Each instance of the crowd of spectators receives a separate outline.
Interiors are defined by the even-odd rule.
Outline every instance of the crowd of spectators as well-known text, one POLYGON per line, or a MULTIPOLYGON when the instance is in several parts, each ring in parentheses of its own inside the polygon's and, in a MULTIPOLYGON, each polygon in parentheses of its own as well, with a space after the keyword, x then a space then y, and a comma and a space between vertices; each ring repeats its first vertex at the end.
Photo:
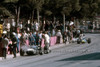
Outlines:
MULTIPOLYGON (((31 23, 29 19, 27 23, 26 21, 26 23, 22 21, 16 26, 16 23, 14 21, 14 19, 12 23, 7 22, 6 25, 4 22, 4 30, 8 31, 7 32, 6 35, 6 40, 7 38, 9 49, 8 49, 11 53, 13 52, 15 58, 16 56, 16 49, 17 47, 17 52, 18 52, 20 51, 19 44, 20 46, 25 44, 26 42, 24 41, 29 40, 29 45, 40 45, 41 43, 42 38, 44 38, 44 39, 46 42, 46 44, 49 44, 50 37, 57 36, 57 43, 65 43, 66 41, 71 43, 72 39, 80 36, 80 33, 82 33, 82 31, 78 29, 75 28, 74 24, 71 24, 71 26, 69 22, 69 24, 65 26, 65 30, 64 31, 64 27, 62 23, 58 21, 57 22, 47 21, 46 21, 41 24, 42 23, 37 23, 37 21, 32 22, 31 23), (15 45, 17 46, 13 46, 13 50, 11 50, 12 46, 10 45, 15 45)), ((5 37, 1 37, 4 38, 5 38, 5 37)))

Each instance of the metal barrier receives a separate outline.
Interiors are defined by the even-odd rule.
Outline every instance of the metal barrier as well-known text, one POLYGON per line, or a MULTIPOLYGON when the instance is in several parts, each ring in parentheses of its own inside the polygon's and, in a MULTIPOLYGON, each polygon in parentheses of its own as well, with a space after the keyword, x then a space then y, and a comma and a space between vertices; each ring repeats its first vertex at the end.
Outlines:
MULTIPOLYGON (((55 45, 57 41, 57 37, 55 36, 51 37, 50 38, 50 46, 51 46, 55 45)), ((43 47, 45 46, 44 41, 44 39, 42 39, 41 44, 42 48, 43 47)))

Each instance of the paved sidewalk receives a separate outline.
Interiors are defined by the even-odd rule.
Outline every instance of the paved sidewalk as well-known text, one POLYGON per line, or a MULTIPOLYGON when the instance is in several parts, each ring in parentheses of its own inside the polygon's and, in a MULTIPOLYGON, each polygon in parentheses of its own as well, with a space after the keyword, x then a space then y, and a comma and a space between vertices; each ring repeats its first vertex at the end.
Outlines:
MULTIPOLYGON (((6 59, 10 59, 13 58, 13 54, 7 54, 7 55, 6 59)), ((3 57, 0 57, 0 61, 5 60, 3 57)), ((19 54, 18 52, 16 55, 17 57, 21 55, 19 54)))
MULTIPOLYGON (((63 43, 61 44, 57 44, 53 46, 50 47, 51 51, 53 49, 59 48, 64 46, 69 45, 69 43, 65 43, 67 44, 63 43)), ((13 54, 7 54, 7 55, 6 59, 10 59, 13 58, 13 54)), ((0 57, 0 61, 5 60, 3 57, 0 57)), ((18 54, 17 52, 17 57, 20 56, 19 52, 18 54)))

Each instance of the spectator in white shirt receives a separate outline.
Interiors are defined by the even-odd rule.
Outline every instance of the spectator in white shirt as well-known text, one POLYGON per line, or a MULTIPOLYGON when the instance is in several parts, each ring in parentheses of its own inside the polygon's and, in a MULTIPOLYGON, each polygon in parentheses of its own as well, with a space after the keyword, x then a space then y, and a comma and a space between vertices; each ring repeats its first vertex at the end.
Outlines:
POLYGON ((50 42, 50 38, 48 34, 46 32, 45 35, 45 43, 49 44, 50 42))
POLYGON ((44 35, 45 39, 44 37, 45 46, 47 53, 49 52, 50 40, 50 38, 48 34, 47 35, 47 31, 44 35))
POLYGON ((59 29, 56 35, 57 36, 62 37, 61 31, 59 29))
POLYGON ((56 35, 57 37, 57 43, 60 43, 62 38, 62 35, 60 30, 59 29, 56 35))

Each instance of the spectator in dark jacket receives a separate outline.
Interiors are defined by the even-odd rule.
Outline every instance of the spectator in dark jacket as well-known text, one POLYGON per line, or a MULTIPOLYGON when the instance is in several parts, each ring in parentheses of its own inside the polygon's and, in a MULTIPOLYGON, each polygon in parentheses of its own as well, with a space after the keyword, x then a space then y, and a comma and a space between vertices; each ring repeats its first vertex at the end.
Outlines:
POLYGON ((6 35, 2 38, 3 50, 3 56, 5 60, 6 58, 6 52, 7 46, 9 42, 9 41, 6 36, 6 35))
POLYGON ((37 31, 36 35, 36 39, 35 37, 36 43, 36 45, 39 45, 40 41, 39 35, 37 31))
POLYGON ((12 49, 14 57, 12 58, 16 58, 16 52, 17 44, 17 40, 15 36, 15 34, 14 32, 11 36, 12 44, 13 48, 12 49))
POLYGON ((32 32, 30 32, 29 39, 29 41, 30 45, 34 45, 35 43, 35 39, 33 35, 32 36, 32 32))

